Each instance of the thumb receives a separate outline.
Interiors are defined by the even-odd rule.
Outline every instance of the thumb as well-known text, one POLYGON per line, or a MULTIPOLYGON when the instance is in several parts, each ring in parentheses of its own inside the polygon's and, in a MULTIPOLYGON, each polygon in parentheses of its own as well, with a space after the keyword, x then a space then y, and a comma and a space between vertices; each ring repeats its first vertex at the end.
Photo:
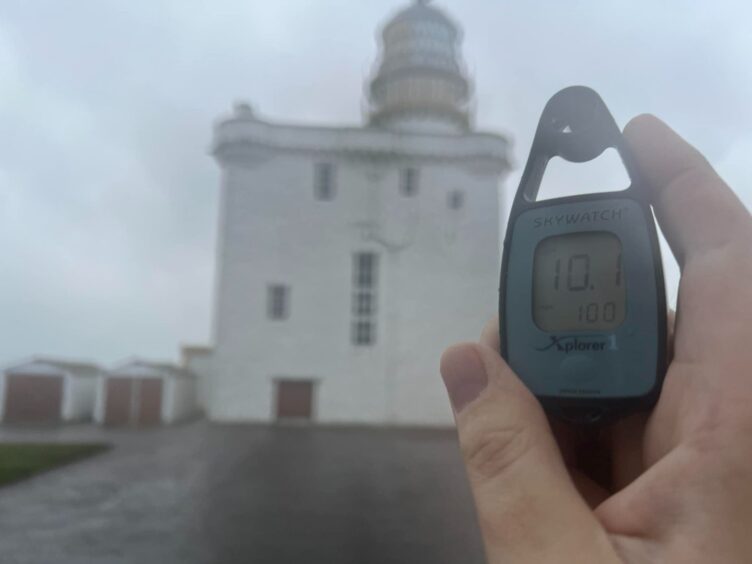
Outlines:
POLYGON ((441 360, 441 372, 454 410, 461 448, 475 502, 489 562, 592 562, 603 563, 617 560, 606 534, 572 483, 543 411, 536 399, 494 350, 481 344, 461 344, 447 350, 441 360))

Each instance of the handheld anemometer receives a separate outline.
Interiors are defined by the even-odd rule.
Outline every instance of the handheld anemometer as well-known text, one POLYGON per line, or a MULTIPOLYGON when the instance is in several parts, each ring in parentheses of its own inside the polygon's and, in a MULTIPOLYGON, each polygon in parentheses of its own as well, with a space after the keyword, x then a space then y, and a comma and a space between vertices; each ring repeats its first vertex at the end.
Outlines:
POLYGON ((543 110, 521 181, 513 202, 504 243, 499 306, 502 356, 551 414, 578 424, 607 420, 653 406, 660 392, 666 364, 666 301, 660 249, 653 215, 644 187, 618 126, 598 93, 588 88, 576 85, 554 94, 543 110), (599 157, 609 147, 617 150, 632 182, 626 190, 587 194, 535 201, 548 162, 554 155, 579 164, 599 157))

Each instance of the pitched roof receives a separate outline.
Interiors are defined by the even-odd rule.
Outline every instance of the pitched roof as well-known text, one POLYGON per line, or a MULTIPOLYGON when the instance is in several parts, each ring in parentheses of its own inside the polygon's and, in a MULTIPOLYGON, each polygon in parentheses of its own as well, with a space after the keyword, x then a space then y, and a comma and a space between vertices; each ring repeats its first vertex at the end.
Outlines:
POLYGON ((102 369, 97 365, 92 363, 69 361, 59 360, 47 360, 48 363, 82 376, 97 376, 102 369))
POLYGON ((179 367, 171 363, 155 362, 138 359, 132 359, 109 371, 112 374, 121 375, 126 375, 131 374, 136 375, 140 373, 145 374, 154 375, 171 376, 181 378, 196 378, 193 373, 185 369, 179 367))
POLYGON ((24 362, 7 368, 6 372, 12 372, 23 373, 24 369, 37 365, 47 365, 72 374, 77 376, 90 377, 96 377, 101 371, 101 367, 93 363, 88 362, 65 360, 38 356, 24 362))

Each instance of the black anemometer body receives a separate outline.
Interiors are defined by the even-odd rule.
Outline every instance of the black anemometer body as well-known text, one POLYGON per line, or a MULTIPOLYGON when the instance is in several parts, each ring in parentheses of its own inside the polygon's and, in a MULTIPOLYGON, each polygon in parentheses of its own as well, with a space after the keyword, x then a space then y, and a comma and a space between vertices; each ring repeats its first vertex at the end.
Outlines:
POLYGON ((540 119, 531 150, 510 214, 504 244, 499 301, 501 354, 550 414, 577 423, 604 421, 653 406, 660 392, 666 364, 666 304, 663 272, 656 227, 644 187, 618 126, 598 94, 586 87, 576 86, 559 91, 547 104, 540 119), (548 162, 554 155, 579 164, 599 157, 609 147, 617 150, 632 182, 626 190, 535 201, 548 162))

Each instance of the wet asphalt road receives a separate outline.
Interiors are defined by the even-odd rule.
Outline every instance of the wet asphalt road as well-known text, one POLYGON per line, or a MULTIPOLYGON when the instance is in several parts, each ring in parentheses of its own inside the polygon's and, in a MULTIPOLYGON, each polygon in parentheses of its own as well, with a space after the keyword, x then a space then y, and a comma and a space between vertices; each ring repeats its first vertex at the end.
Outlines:
MULTIPOLYGON (((453 431, 285 427, 221 426, 202 423, 144 432, 122 432, 105 435, 117 445, 105 454, 0 490, 0 561, 4 563, 228 563, 361 563, 479 563, 483 561, 480 539, 453 431)), ((93 430, 74 438, 96 438, 101 431, 93 430)))

